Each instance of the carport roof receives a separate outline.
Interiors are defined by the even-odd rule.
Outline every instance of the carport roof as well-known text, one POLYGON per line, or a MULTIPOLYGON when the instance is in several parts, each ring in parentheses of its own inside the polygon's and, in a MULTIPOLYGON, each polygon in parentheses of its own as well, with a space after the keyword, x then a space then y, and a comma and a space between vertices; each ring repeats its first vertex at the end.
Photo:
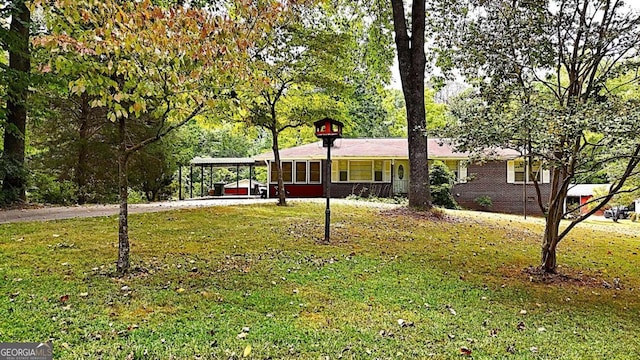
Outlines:
POLYGON ((217 166, 221 167, 226 166, 247 166, 264 165, 251 158, 223 158, 201 157, 196 157, 190 161, 190 165, 205 166, 217 166))
POLYGON ((567 192, 567 196, 571 197, 588 196, 593 196, 596 189, 602 189, 606 192, 611 185, 612 184, 570 184, 567 192))

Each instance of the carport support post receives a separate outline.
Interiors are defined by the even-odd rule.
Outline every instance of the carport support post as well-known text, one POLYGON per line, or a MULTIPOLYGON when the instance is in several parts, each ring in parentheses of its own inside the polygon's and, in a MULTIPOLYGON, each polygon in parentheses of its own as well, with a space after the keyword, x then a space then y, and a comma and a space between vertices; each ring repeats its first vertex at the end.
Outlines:
POLYGON ((189 184, 189 188, 190 198, 193 198, 193 165, 190 166, 189 184))
POLYGON ((249 184, 248 195, 252 195, 251 192, 251 191, 253 187, 253 167, 251 164, 249 167, 249 184))
POLYGON ((205 196, 204 195, 204 165, 201 165, 201 197, 205 196))

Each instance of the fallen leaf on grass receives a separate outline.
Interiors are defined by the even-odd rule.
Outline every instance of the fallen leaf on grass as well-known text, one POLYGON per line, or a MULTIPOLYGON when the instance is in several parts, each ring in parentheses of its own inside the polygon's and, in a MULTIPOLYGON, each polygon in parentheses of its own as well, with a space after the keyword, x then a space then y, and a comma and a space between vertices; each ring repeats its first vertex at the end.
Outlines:
POLYGON ((70 296, 66 294, 60 297, 60 302, 65 303, 67 300, 68 302, 69 297, 70 296))
POLYGON ((413 327, 414 325, 414 323, 413 322, 409 322, 402 319, 398 319, 397 322, 401 327, 413 327))
POLYGON ((247 345, 244 350, 243 353, 243 357, 248 357, 251 353, 252 349, 251 345, 247 345))
POLYGON ((461 354, 466 356, 470 356, 472 353, 472 351, 466 347, 461 347, 460 350, 461 354))

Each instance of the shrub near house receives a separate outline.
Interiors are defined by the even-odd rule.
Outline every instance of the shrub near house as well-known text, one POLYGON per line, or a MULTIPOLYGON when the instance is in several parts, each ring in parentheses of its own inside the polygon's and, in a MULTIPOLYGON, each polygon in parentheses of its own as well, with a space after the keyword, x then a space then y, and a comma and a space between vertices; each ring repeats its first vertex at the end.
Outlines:
POLYGON ((452 195, 451 191, 456 179, 456 175, 441 161, 435 161, 430 168, 429 176, 430 178, 430 186, 433 204, 439 206, 451 209, 457 209, 459 207, 452 195))

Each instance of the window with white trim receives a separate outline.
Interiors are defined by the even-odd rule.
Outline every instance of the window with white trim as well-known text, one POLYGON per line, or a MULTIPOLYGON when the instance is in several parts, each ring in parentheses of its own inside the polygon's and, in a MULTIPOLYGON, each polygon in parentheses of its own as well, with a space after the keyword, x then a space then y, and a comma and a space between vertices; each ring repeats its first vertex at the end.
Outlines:
POLYGON ((541 167, 541 162, 537 160, 530 163, 522 159, 516 159, 514 160, 507 161, 507 183, 533 183, 534 180, 540 183, 550 183, 550 171, 541 167))
POLYGON ((298 183, 306 183, 307 181, 307 163, 305 162, 295 162, 296 172, 296 177, 295 182, 298 183))
POLYGON ((372 161, 350 161, 349 166, 349 181, 372 181, 372 161))
MULTIPOLYGON (((283 183, 308 184, 321 183, 321 161, 305 161, 302 160, 298 161, 281 161, 283 179, 283 183)), ((274 163, 270 163, 270 182, 275 183, 278 181, 277 176, 277 170, 274 163)))
POLYGON ((383 180, 383 163, 385 163, 381 160, 375 160, 374 163, 374 181, 378 182, 382 182, 383 180))
POLYGON ((391 182, 391 160, 338 160, 332 162, 332 182, 391 182))
POLYGON ((321 183, 321 165, 320 161, 310 161, 309 164, 309 183, 321 183))

